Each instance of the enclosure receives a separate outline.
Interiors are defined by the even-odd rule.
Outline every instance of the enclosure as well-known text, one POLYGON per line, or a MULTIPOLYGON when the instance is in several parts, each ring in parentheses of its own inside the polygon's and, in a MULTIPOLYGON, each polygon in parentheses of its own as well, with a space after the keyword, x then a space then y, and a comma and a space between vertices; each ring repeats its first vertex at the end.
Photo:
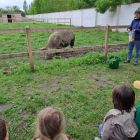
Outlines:
MULTIPOLYGON (((32 138, 34 134, 36 116, 39 111, 43 108, 50 105, 59 107, 64 112, 67 123, 67 127, 66 132, 72 136, 76 140, 91 140, 94 136, 98 136, 98 126, 102 121, 104 116, 109 109, 113 107, 112 104, 111 93, 114 86, 122 83, 132 86, 133 81, 138 79, 139 73, 140 65, 135 67, 131 64, 124 64, 123 61, 125 59, 127 52, 127 45, 121 49, 116 52, 109 52, 109 55, 118 55, 121 59, 120 69, 113 70, 109 69, 107 64, 104 60, 104 51, 98 52, 91 52, 81 56, 73 57, 62 59, 54 58, 50 61, 39 56, 34 56, 35 67, 35 71, 32 72, 28 63, 28 55, 25 57, 14 58, 0 59, 0 85, 1 89, 0 94, 0 116, 8 121, 8 126, 10 138, 16 140, 28 140, 32 138)), ((66 26, 49 24, 39 23, 31 23, 9 24, 11 25, 0 23, 0 31, 7 29, 24 29, 24 32, 4 33, 0 33, 0 54, 7 54, 24 52, 28 53, 27 40, 25 26, 30 26, 30 29, 59 28, 71 29, 71 26, 66 26)), ((76 36, 75 49, 86 47, 97 46, 101 47, 104 46, 105 40, 105 30, 85 29, 74 30, 76 36)), ((36 51, 45 46, 48 38, 51 32, 31 32, 30 35, 32 50, 36 51)), ((127 33, 112 32, 110 29, 109 34, 109 44, 116 44, 127 43, 128 39, 127 33)), ((135 89, 136 95, 136 104, 138 104, 140 97, 139 91, 135 89)))

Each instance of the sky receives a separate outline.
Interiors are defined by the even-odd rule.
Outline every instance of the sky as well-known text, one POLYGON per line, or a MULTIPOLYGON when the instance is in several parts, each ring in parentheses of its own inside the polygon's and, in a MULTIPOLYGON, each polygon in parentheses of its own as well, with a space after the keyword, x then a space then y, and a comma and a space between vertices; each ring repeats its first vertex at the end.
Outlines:
MULTIPOLYGON (((14 5, 17 5, 22 11, 23 7, 23 1, 25 0, 0 0, 0 8, 4 8, 8 6, 10 6, 10 7, 14 5)), ((28 5, 34 0, 26 0, 26 1, 28 5)))

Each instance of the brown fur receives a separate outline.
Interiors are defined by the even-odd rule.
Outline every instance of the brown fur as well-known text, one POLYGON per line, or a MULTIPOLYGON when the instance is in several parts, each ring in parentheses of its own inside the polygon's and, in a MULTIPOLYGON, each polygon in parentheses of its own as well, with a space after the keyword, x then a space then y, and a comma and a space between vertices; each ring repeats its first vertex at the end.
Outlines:
POLYGON ((53 32, 55 33, 51 34, 48 40, 47 48, 50 49, 59 49, 64 48, 70 45, 72 48, 74 45, 75 37, 73 32, 68 30, 62 30, 64 31, 53 32))

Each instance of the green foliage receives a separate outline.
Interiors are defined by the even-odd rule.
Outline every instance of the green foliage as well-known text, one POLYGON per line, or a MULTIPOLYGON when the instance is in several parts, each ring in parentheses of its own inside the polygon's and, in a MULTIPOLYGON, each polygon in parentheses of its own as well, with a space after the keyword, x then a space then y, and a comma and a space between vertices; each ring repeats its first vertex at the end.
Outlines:
POLYGON ((95 2, 98 0, 83 0, 88 6, 89 7, 94 7, 95 6, 95 2))
POLYGON ((28 15, 28 6, 26 0, 24 0, 23 5, 23 9, 26 15, 27 13, 28 15))
POLYGON ((99 12, 103 13, 107 10, 110 9, 108 10, 114 11, 118 5, 124 4, 128 4, 132 3, 139 2, 139 0, 67 0, 67 2, 64 0, 34 0, 31 4, 29 10, 31 15, 32 14, 46 13, 55 12, 71 10, 74 10, 84 8, 88 8, 95 7, 99 12))
POLYGON ((107 1, 101 0, 97 0, 95 6, 96 4, 96 10, 102 13, 103 13, 109 9, 109 10, 114 11, 115 10, 117 6, 122 4, 122 0, 116 0, 118 1, 114 0, 105 0, 107 1))
POLYGON ((114 69, 118 69, 119 67, 120 57, 118 56, 112 55, 108 57, 108 60, 109 68, 114 69))
POLYGON ((19 7, 15 5, 11 7, 9 7, 9 6, 5 8, 0 8, 0 16, 1 18, 2 14, 6 14, 5 13, 7 14, 8 13, 12 14, 10 13, 21 13, 24 17, 25 13, 22 11, 21 11, 19 7))
POLYGON ((120 60, 121 59, 117 56, 110 56, 108 59, 108 63, 111 64, 113 64, 115 62, 119 62, 120 60))
POLYGON ((133 3, 140 2, 140 0, 123 0, 124 4, 129 4, 133 3))
POLYGON ((82 0, 67 0, 67 2, 64 0, 46 0, 48 1, 44 0, 34 0, 31 4, 29 10, 30 14, 46 13, 55 12, 63 11, 72 10, 84 8, 88 8, 89 6, 92 7, 90 3, 89 5, 86 1, 82 0))

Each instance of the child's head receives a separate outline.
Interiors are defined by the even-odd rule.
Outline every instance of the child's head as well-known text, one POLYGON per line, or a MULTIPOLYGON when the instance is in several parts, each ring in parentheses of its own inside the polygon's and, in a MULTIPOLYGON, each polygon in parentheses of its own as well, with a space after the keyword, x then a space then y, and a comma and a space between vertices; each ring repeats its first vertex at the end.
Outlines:
POLYGON ((7 133, 6 124, 4 120, 0 119, 0 140, 8 140, 7 133))
POLYGON ((64 128, 64 122, 65 124, 63 113, 58 109, 54 107, 48 107, 44 109, 39 112, 38 117, 38 123, 37 130, 39 134, 36 134, 40 137, 44 138, 48 139, 47 138, 52 140, 62 132, 63 132, 64 128))
POLYGON ((134 106, 135 98, 135 94, 132 88, 125 85, 119 85, 117 86, 113 89, 112 96, 114 107, 114 108, 119 110, 122 111, 130 112, 133 106, 134 106))
POLYGON ((137 9, 134 13, 135 18, 139 19, 140 17, 140 9, 137 9))

